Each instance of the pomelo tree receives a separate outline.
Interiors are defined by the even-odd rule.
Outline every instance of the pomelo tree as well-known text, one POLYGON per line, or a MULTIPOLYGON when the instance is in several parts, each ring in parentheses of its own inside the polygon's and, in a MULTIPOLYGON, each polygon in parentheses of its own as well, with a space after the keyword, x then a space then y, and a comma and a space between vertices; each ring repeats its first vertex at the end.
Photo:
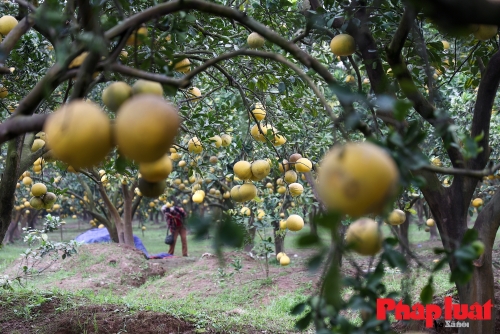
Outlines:
MULTIPOLYGON (((338 214, 365 215, 389 212, 370 209, 369 201, 381 194, 368 193, 365 210, 353 205, 359 188, 370 182, 370 166, 366 166, 367 182, 349 184, 351 203, 337 207, 345 198, 334 198, 313 180, 321 170, 317 165, 332 145, 367 139, 385 147, 397 163, 398 171, 387 173, 395 180, 399 172, 404 190, 399 190, 403 203, 412 203, 411 195, 419 188, 429 206, 445 247, 453 256, 447 257, 452 272, 464 274, 454 277, 462 304, 483 303, 493 298, 492 246, 500 221, 496 191, 480 189, 484 200, 473 227, 486 249, 477 260, 471 253, 460 259, 454 252, 473 238, 467 225, 472 200, 482 178, 494 174, 499 167, 494 162, 498 138, 494 113, 499 82, 496 21, 499 5, 485 0, 472 5, 460 0, 451 7, 447 1, 303 1, 299 3, 283 1, 220 3, 197 0, 175 0, 153 6, 139 2, 91 3, 87 1, 67 2, 53 1, 35 4, 21 0, 2 6, 0 22, 0 71, 2 75, 0 141, 5 151, 0 186, 0 237, 2 241, 11 222, 17 180, 48 148, 67 165, 73 164, 96 180, 101 198, 106 203, 105 183, 94 168, 111 152, 116 173, 124 173, 129 163, 136 169, 160 159, 175 142, 175 151, 169 157, 177 164, 170 184, 184 204, 205 202, 225 210, 233 206, 226 193, 237 203, 264 196, 266 206, 284 205, 268 219, 277 221, 288 208, 286 199, 296 194, 307 211, 337 208, 338 214), (185 179, 194 176, 208 178, 213 194, 194 187, 186 191, 185 179), (45 129, 54 139, 28 155, 23 148, 36 144, 33 135, 45 129), (315 164, 312 172, 302 164, 291 158, 296 152, 315 164), (62 130, 66 120, 64 115, 80 115, 71 124, 71 133, 62 130), (462 264, 475 258, 474 266, 463 272, 462 264), (293 166, 301 179, 286 171, 293 166), (176 107, 164 106, 166 96, 176 107), (237 163, 247 166, 237 173, 237 163), (164 112, 154 113, 160 103, 164 112), (122 82, 111 89, 112 82, 122 82)), ((318 329, 342 309, 338 300, 328 295, 325 300, 337 313, 312 313, 301 324, 313 321, 318 329)), ((321 293, 331 295, 340 284, 333 258, 331 270, 327 272, 321 293)), ((494 318, 490 321, 474 321, 460 332, 494 332, 494 318)), ((142 182, 154 198, 164 193, 166 183, 160 187, 154 176, 142 182)), ((121 187, 125 211, 130 212, 135 187, 121 187)), ((319 221, 330 228, 334 241, 339 241, 344 227, 319 221)), ((395 265, 400 259, 390 248, 385 248, 384 259, 395 265)), ((258 218, 264 204, 255 200, 254 215, 258 218)), ((122 219, 115 205, 108 205, 117 222, 122 219)), ((302 241, 307 244, 320 243, 317 237, 302 241)), ((376 203, 378 207, 391 207, 391 203, 376 203)), ((345 323, 329 323, 341 329, 345 323)), ((343 249, 335 242, 334 253, 343 249)), ((295 216, 289 224, 297 229, 295 216)), ((315 299, 316 311, 323 304, 315 299)), ((299 211, 290 204, 291 214, 299 211)))

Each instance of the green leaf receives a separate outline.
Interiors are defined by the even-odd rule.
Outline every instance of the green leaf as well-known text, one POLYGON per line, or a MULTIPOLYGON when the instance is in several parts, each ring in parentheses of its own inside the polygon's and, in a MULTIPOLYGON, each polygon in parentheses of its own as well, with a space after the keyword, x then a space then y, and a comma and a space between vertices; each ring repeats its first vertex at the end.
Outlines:
POLYGON ((432 280, 430 280, 427 285, 423 288, 420 294, 420 299, 423 305, 429 304, 432 302, 433 294, 434 294, 434 290, 432 286, 432 280))
POLYGON ((311 322, 312 318, 312 314, 309 312, 302 318, 296 322, 295 327, 300 330, 304 330, 308 327, 311 322))

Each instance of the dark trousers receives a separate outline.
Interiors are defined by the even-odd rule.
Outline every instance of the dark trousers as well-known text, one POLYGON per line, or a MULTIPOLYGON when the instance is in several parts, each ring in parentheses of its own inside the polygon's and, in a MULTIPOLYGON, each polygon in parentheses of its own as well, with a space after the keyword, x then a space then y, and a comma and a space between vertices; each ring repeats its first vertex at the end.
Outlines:
POLYGON ((187 232, 186 228, 182 225, 176 229, 172 231, 171 229, 171 231, 173 235, 173 242, 170 246, 169 252, 168 253, 173 255, 174 253, 177 238, 180 233, 182 245, 182 252, 183 256, 188 256, 187 241, 187 232))

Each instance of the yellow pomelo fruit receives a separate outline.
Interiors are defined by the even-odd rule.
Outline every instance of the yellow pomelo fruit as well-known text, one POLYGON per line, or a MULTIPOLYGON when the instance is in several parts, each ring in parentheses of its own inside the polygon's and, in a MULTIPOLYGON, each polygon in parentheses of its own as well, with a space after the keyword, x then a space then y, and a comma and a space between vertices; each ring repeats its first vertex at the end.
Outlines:
POLYGON ((226 191, 223 195, 224 200, 225 199, 229 199, 231 196, 230 192, 226 191))
POLYGON ((237 202, 241 202, 242 201, 242 197, 239 191, 241 185, 237 185, 233 187, 230 192, 230 196, 233 200, 237 202))
POLYGON ((32 186, 31 190, 31 194, 32 192, 33 196, 38 197, 45 195, 47 192, 47 188, 44 184, 40 183, 36 183, 32 186))
POLYGON ((174 66, 174 70, 178 72, 185 73, 191 72, 190 71, 190 66, 191 64, 189 59, 185 58, 177 62, 174 66))
POLYGON ((450 43, 444 40, 442 41, 441 41, 443 45, 443 49, 446 50, 448 50, 450 47, 450 43))
POLYGON ((297 160, 295 164, 295 170, 298 172, 310 172, 312 168, 312 163, 309 159, 305 158, 301 158, 297 160))
POLYGON ((350 225, 347 230, 346 235, 346 243, 356 252, 361 255, 368 256, 372 256, 378 253, 382 246, 383 237, 381 231, 379 230, 377 222, 368 218, 361 218, 350 225))
POLYGON ((115 82, 108 86, 103 90, 102 96, 102 100, 105 105, 112 111, 117 111, 122 104, 132 96, 132 88, 126 83, 122 81, 118 81, 120 82, 115 82))
POLYGON ((280 146, 286 143, 287 141, 285 137, 283 135, 279 134, 275 134, 274 138, 273 138, 272 142, 274 146, 280 146))
POLYGON ((431 161, 431 164, 435 165, 433 166, 441 167, 442 165, 442 163, 440 159, 436 157, 437 158, 433 158, 431 161))
POLYGON ((399 225, 403 224, 406 220, 406 215, 403 210, 398 209, 394 209, 390 214, 387 220, 388 224, 396 226, 399 225))
POLYGON ((123 62, 124 61, 126 60, 128 56, 128 52, 123 50, 120 53, 120 58, 123 62))
POLYGON ((355 41, 353 37, 347 34, 339 34, 332 39, 330 44, 330 48, 332 52, 333 53, 337 56, 348 56, 352 55, 355 51, 356 49, 356 45, 355 41))
POLYGON ((194 101, 199 100, 202 95, 202 94, 199 88, 195 87, 192 87, 187 91, 188 95, 188 97, 194 101))
POLYGON ((279 163, 279 171, 282 173, 284 173, 290 169, 290 164, 289 166, 288 160, 284 159, 283 159, 282 163, 279 163))
POLYGON ((9 15, 5 15, 0 18, 0 33, 4 36, 8 35, 8 34, 18 23, 17 19, 14 17, 9 15))
POLYGON ((399 173, 395 163, 388 153, 374 144, 367 142, 361 143, 351 143, 336 146, 325 155, 318 176, 318 193, 328 209, 338 211, 356 218, 365 214, 381 212, 387 202, 396 192, 399 179, 399 173))
POLYGON ((29 202, 30 206, 37 210, 43 209, 44 207, 44 203, 42 199, 38 197, 32 197, 29 202))
POLYGON ((111 125, 108 116, 94 103, 81 100, 73 100, 50 115, 45 123, 44 130, 49 141, 47 144, 51 150, 51 154, 58 159, 77 168, 90 167, 97 164, 103 160, 111 149, 112 145, 111 125))
POLYGON ((172 153, 170 156, 171 160, 176 161, 180 159, 181 159, 181 158, 180 154, 179 154, 175 152, 176 153, 172 153))
POLYGON ((203 151, 203 147, 201 142, 199 138, 195 137, 194 137, 190 139, 188 143, 188 148, 189 152, 197 154, 201 153, 203 151))
POLYGON ((168 155, 164 155, 164 156, 156 161, 149 163, 139 163, 139 171, 144 179, 149 182, 158 182, 167 178, 172 171, 173 167, 172 162, 168 155))
POLYGON ((8 96, 8 91, 6 87, 0 87, 0 98, 4 98, 8 96))
POLYGON ((286 221, 286 227, 291 231, 300 231, 304 226, 304 222, 302 217, 298 215, 294 214, 293 214, 289 216, 286 221))
POLYGON ((195 203, 202 203, 204 201, 204 197, 203 195, 199 193, 196 193, 192 195, 192 201, 195 203))
POLYGON ((119 110, 115 122, 115 137, 119 151, 129 158, 139 162, 152 162, 159 159, 168 152, 178 131, 180 124, 177 108, 172 104, 158 96, 146 94, 133 97, 126 101, 119 110))
POLYGON ((286 255, 285 254, 280 258, 279 262, 280 260, 280 265, 282 266, 286 266, 290 264, 290 258, 286 255))
POLYGON ((251 171, 253 176, 259 180, 263 179, 270 173, 271 167, 268 161, 266 160, 255 160, 251 165, 251 171))
POLYGON ((35 173, 39 173, 42 169, 42 166, 40 165, 35 165, 37 166, 33 166, 33 170, 35 173))
POLYGON ((147 181, 142 178, 139 179, 138 187, 141 195, 146 197, 155 198, 161 196, 165 190, 166 186, 166 184, 165 180, 158 182, 153 182, 155 183, 149 182, 147 181))
POLYGON ((347 77, 346 75, 345 82, 348 83, 355 83, 356 81, 357 80, 353 77, 355 76, 349 75, 347 77))
MULTIPOLYGON (((286 228, 286 220, 280 220, 279 224, 279 228, 282 230, 285 230, 286 228)), ((280 215, 281 217, 281 214, 280 215)), ((283 215, 284 217, 284 214, 283 215)))
POLYGON ((276 257, 276 258, 279 262, 281 258, 283 255, 287 255, 283 252, 279 252, 276 257))
POLYGON ((434 226, 435 224, 435 223, 434 219, 429 219, 426 221, 426 225, 430 227, 434 226))
POLYGON ((260 125, 256 124, 251 128, 251 134, 253 138, 257 141, 262 142, 266 142, 266 135, 269 129, 270 130, 274 130, 272 126, 270 125, 264 125, 260 124, 261 129, 263 133, 262 134, 259 130, 259 126, 260 125))
POLYGON ((289 190, 292 197, 296 197, 302 194, 304 189, 302 185, 298 183, 293 183, 289 185, 289 190))
POLYGON ((233 171, 236 176, 242 180, 246 180, 251 179, 252 176, 251 163, 247 161, 238 161, 233 167, 233 171))
POLYGON ((478 207, 482 206, 484 202, 483 201, 481 198, 475 198, 472 203, 473 207, 477 208, 478 207))
POLYGON ((265 40, 262 36, 255 32, 252 32, 247 38, 247 42, 250 48, 260 48, 264 45, 265 41, 265 40))
POLYGON ((258 122, 259 121, 263 120, 266 116, 266 112, 261 103, 256 103, 251 113, 255 118, 258 122))
POLYGON ((231 136, 227 134, 223 134, 221 137, 222 141, 222 144, 220 144, 224 147, 226 147, 230 145, 232 141, 232 137, 231 136))
POLYGON ((278 193, 280 194, 284 194, 286 191, 286 187, 284 186, 279 186, 277 190, 278 193))
POLYGON ((475 38, 479 40, 484 41, 488 40, 496 36, 498 31, 498 26, 494 25, 478 25, 476 30, 473 33, 475 38))
POLYGON ((284 181, 289 184, 291 183, 295 183, 297 181, 298 177, 296 172, 292 170, 290 170, 286 172, 284 177, 284 181))
POLYGON ((216 147, 217 148, 219 148, 222 144, 222 138, 220 136, 216 135, 214 136, 210 138, 208 138, 212 141, 212 145, 216 147))
POLYGON ((257 219, 262 220, 265 216, 266 215, 265 211, 261 210, 263 209, 258 209, 257 219))
POLYGON ((47 209, 52 209, 56 210, 61 207, 59 206, 61 205, 54 205, 57 199, 57 197, 54 193, 50 192, 48 192, 43 196, 44 208, 47 209))
POLYGON ((142 38, 146 37, 148 35, 148 31, 146 27, 140 27, 139 29, 133 32, 132 33, 129 37, 126 42, 126 45, 132 46, 136 45, 134 44, 140 45, 142 44, 141 39, 142 38), (136 41, 136 34, 137 36, 137 44, 136 41))
POLYGON ((35 152, 42 148, 45 144, 45 141, 41 139, 35 139, 31 148, 31 152, 35 152))
POLYGON ((69 69, 81 66, 84 61, 88 55, 88 52, 84 52, 72 60, 68 67, 69 69))
POLYGON ((133 95, 148 94, 163 96, 163 89, 161 84, 157 82, 145 80, 140 79, 136 81, 132 87, 132 93, 133 95))
POLYGON ((247 207, 243 207, 240 211, 242 215, 250 216, 251 212, 251 210, 247 207))
POLYGON ((178 165, 179 167, 183 167, 186 166, 187 162, 186 164, 186 161, 182 160, 180 161, 179 161, 178 165))
POLYGON ((241 186, 238 191, 239 191, 239 195, 241 196, 241 201, 249 201, 254 199, 257 195, 257 189, 255 185, 251 183, 246 183, 242 185, 241 186))

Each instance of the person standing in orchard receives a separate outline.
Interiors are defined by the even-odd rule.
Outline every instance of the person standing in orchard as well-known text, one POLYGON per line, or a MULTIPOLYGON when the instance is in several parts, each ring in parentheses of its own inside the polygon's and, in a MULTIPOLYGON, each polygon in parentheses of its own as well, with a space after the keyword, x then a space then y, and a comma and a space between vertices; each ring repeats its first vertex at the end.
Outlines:
POLYGON ((182 207, 174 206, 169 208, 165 204, 161 209, 166 219, 167 225, 167 229, 169 229, 173 236, 173 241, 170 245, 169 254, 173 255, 175 250, 176 241, 179 234, 181 236, 182 248, 182 252, 183 256, 188 257, 187 240, 187 232, 186 228, 184 224, 184 220, 186 217, 186 212, 182 207))

